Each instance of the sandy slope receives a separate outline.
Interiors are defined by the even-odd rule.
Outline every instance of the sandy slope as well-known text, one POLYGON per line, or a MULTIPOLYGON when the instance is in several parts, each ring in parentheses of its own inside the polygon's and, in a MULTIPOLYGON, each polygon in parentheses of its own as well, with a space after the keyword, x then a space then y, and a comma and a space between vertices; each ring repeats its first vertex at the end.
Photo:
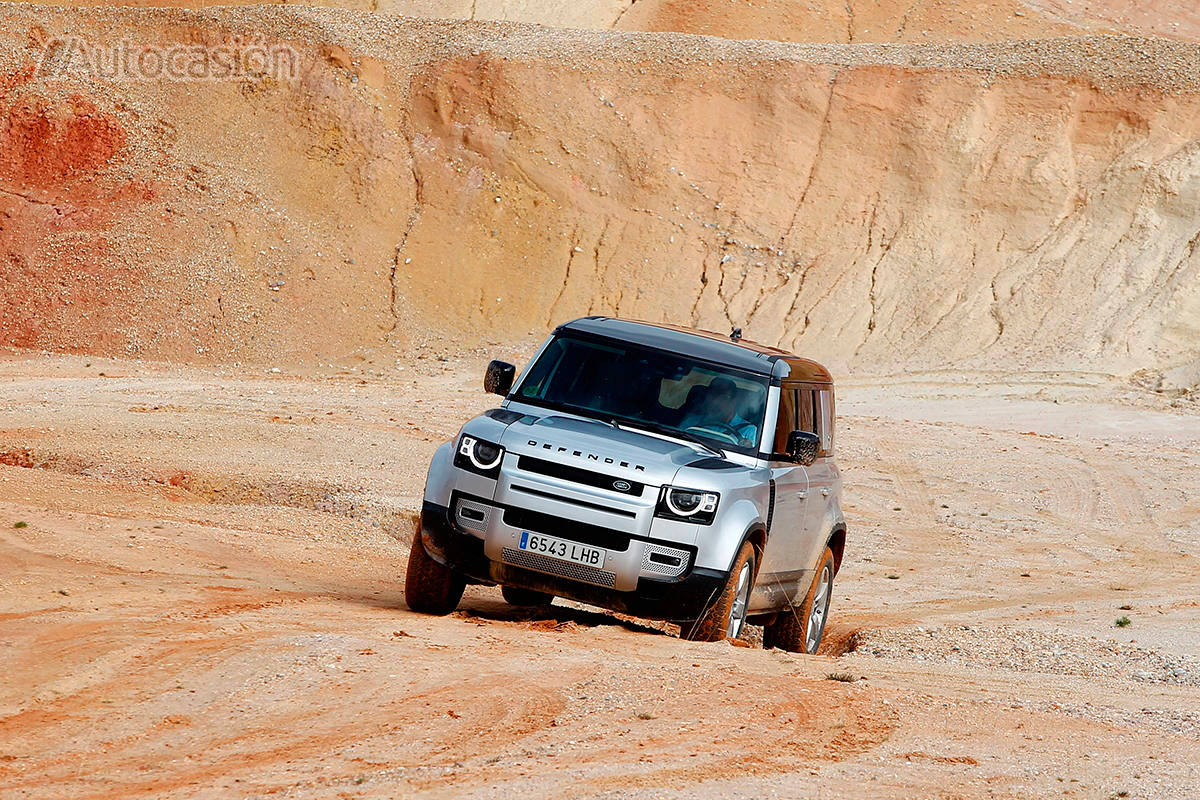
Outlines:
POLYGON ((73 357, 3 360, 0 379, 0 468, 0 794, 6 797, 513 797, 766 797, 1106 797, 1187 798, 1200 777, 1200 655, 1194 637, 1200 592, 1199 426, 1161 400, 1088 376, 1030 376, 1022 387, 999 375, 927 374, 844 386, 841 443, 852 529, 826 656, 817 658, 678 641, 670 631, 564 606, 535 617, 504 607, 495 589, 472 589, 459 615, 438 621, 403 609, 401 583, 411 511, 433 446, 489 400, 475 386, 482 361, 414 363, 406 379, 351 370, 319 376, 214 372, 73 357), (826 679, 832 671, 865 678, 849 685, 826 679), (857 651, 837 658, 857 631, 857 651))

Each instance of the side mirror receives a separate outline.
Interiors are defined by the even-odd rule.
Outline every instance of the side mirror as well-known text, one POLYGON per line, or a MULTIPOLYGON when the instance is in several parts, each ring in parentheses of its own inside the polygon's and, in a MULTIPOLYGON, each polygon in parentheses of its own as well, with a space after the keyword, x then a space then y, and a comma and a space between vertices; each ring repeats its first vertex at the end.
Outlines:
POLYGON ((787 453, 793 461, 804 466, 811 465, 816 459, 819 451, 820 441, 819 436, 811 432, 800 430, 794 430, 789 433, 787 441, 787 453))
POLYGON ((491 360, 487 367, 484 378, 484 385, 485 391, 503 396, 507 396, 511 389, 515 378, 516 369, 514 365, 498 360, 491 360))

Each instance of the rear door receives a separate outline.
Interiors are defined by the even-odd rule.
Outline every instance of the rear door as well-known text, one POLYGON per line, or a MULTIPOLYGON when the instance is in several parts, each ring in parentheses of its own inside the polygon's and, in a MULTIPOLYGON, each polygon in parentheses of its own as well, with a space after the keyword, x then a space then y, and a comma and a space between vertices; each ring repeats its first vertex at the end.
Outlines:
POLYGON ((809 489, 805 512, 805 542, 802 548, 808 569, 813 569, 824 548, 829 534, 831 512, 837 485, 840 479, 833 456, 833 399, 831 386, 826 385, 806 385, 800 388, 798 395, 798 410, 801 429, 810 431, 818 435, 820 443, 817 459, 807 469, 809 489))

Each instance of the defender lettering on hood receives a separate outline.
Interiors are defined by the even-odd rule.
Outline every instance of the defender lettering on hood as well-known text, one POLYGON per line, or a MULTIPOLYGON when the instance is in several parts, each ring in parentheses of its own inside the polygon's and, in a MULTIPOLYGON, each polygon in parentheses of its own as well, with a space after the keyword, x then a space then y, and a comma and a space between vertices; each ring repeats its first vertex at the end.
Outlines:
POLYGON ((631 463, 627 461, 619 461, 615 459, 564 447, 529 439, 527 445, 558 453, 564 453, 599 463, 609 464, 644 472, 646 471, 646 466, 631 463))

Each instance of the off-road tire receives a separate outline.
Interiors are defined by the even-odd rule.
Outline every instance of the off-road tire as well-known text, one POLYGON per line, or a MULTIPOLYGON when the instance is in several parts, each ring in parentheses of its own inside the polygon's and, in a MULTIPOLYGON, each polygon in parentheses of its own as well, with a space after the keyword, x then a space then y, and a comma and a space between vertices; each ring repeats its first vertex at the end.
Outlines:
MULTIPOLYGON (((752 544, 744 541, 734 561, 726 584, 721 591, 712 601, 704 615, 700 619, 680 622, 680 637, 692 641, 717 642, 727 638, 727 632, 738 586, 738 578, 744 566, 749 562, 750 570, 751 589, 757 572, 756 553, 752 544)), ((747 626, 743 623, 739 638, 747 633, 747 626)))
POLYGON ((828 611, 831 600, 834 572, 834 557, 831 549, 826 547, 815 571, 813 580, 803 602, 799 606, 783 609, 773 622, 764 628, 763 643, 764 649, 776 648, 791 652, 814 654, 818 649, 828 617, 828 611), (808 640, 808 627, 822 577, 827 569, 828 579, 826 593, 823 599, 824 607, 815 641, 810 648, 808 640))
POLYGON ((555 595, 514 586, 502 585, 501 592, 505 601, 511 605, 521 607, 544 607, 552 604, 555 595))
POLYGON ((465 589, 465 579, 446 566, 435 561, 427 552, 421 540, 419 524, 410 551, 405 581, 405 600, 411 610, 422 613, 436 615, 447 615, 456 609, 465 589))

